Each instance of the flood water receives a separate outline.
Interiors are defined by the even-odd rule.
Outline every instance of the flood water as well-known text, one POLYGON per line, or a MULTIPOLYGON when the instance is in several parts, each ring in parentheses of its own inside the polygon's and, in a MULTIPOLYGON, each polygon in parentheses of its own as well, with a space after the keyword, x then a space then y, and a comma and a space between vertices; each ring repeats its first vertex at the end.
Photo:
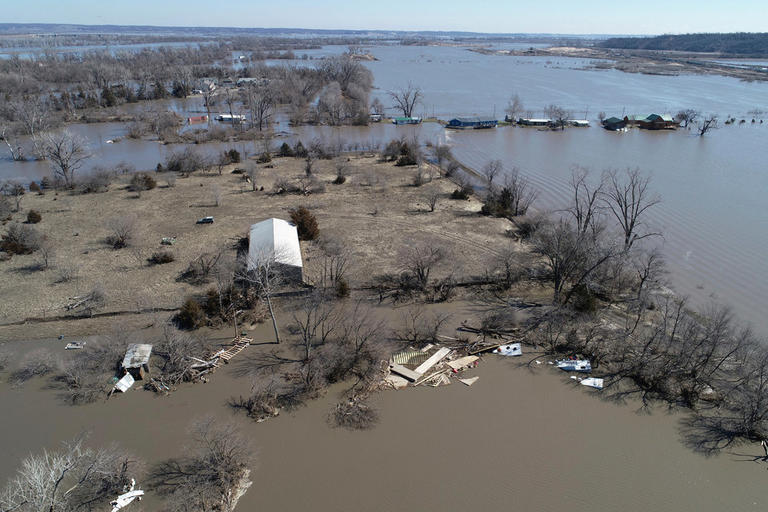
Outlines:
MULTIPOLYGON (((399 509, 422 510, 507 510, 514 508, 547 511, 579 509, 636 511, 659 510, 693 511, 762 510, 767 504, 764 490, 766 463, 753 462, 760 451, 758 444, 737 447, 707 459, 683 446, 682 416, 661 410, 642 412, 634 399, 619 405, 594 396, 596 392, 577 385, 549 365, 538 365, 533 372, 520 366, 520 360, 488 356, 472 374, 481 377, 471 388, 456 382, 449 387, 384 391, 373 398, 382 420, 371 432, 350 432, 329 427, 325 416, 339 398, 340 388, 294 412, 259 424, 231 412, 226 405, 227 398, 248 393, 249 380, 237 375, 249 362, 251 347, 240 359, 219 370, 208 384, 186 385, 167 398, 132 390, 102 403, 74 407, 65 405, 39 381, 16 390, 0 382, 0 405, 6 413, 3 418, 3 457, 0 461, 0 481, 7 481, 23 457, 87 431, 94 446, 116 442, 151 464, 184 453, 188 427, 195 418, 211 415, 238 423, 256 450, 251 477, 254 483, 241 501, 237 510, 389 511, 399 509)), ((150 492, 140 506, 144 510, 157 510, 158 500, 150 492)), ((55 340, 35 343, 62 344, 55 340)))
MULTIPOLYGON (((451 133, 430 122, 416 128, 374 125, 369 128, 289 127, 284 119, 275 127, 278 132, 294 134, 290 138, 355 141, 360 143, 381 142, 403 135, 419 134, 422 141, 447 141, 460 161, 478 169, 490 159, 501 159, 507 168, 517 167, 539 190, 538 210, 562 209, 568 199, 567 183, 572 165, 590 167, 596 175, 609 168, 638 168, 652 175, 654 189, 664 200, 649 216, 650 229, 664 231, 663 248, 670 267, 673 287, 699 304, 714 300, 733 305, 739 316, 764 334, 768 334, 768 319, 764 313, 768 292, 763 265, 768 246, 768 162, 768 116, 768 83, 744 82, 732 78, 699 75, 657 76, 624 73, 614 70, 582 69, 591 65, 589 60, 558 57, 518 57, 483 55, 459 47, 379 46, 368 49, 380 60, 364 63, 375 75, 374 95, 390 106, 386 92, 412 82, 423 90, 423 102, 416 114, 447 119, 456 116, 478 115, 502 117, 505 104, 517 92, 527 110, 539 115, 547 104, 556 103, 572 111, 575 117, 591 119, 593 126, 558 133, 516 128, 451 133), (725 118, 731 116, 748 121, 743 125, 722 126, 701 138, 688 131, 610 133, 598 128, 597 112, 613 115, 675 112, 683 108, 693 108, 725 118)), ((73 126, 90 140, 97 155, 89 164, 113 165, 126 160, 139 169, 152 169, 178 146, 125 139, 113 145, 105 142, 125 135, 125 127, 114 123, 73 126)), ((45 162, 14 163, 7 159, 0 161, 0 177, 40 178, 49 172, 45 162)), ((202 110, 201 98, 163 103, 184 116, 202 110)), ((297 50, 297 56, 323 57, 344 52, 345 46, 329 46, 316 50, 297 50)), ((203 145, 205 151, 215 152, 234 146, 245 154, 260 150, 246 143, 203 145)), ((273 61, 277 64, 315 65, 311 60, 273 61)), ((150 108, 145 103, 131 108, 150 108)))

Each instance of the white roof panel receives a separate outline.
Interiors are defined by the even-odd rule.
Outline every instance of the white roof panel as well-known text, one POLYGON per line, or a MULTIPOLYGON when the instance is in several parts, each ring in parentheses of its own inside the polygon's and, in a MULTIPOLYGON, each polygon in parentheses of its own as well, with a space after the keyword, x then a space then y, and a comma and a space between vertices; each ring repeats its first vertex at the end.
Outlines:
POLYGON ((292 223, 281 219, 272 218, 252 225, 250 229, 248 270, 253 270, 258 262, 268 257, 273 259, 278 263, 302 268, 302 259, 297 229, 292 223))

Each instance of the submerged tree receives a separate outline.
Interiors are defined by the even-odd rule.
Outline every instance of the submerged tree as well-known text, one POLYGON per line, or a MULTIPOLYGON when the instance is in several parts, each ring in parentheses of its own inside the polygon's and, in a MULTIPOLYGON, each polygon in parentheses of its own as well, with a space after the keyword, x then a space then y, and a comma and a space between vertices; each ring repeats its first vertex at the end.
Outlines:
POLYGON ((623 173, 613 170, 607 172, 604 177, 605 185, 603 196, 603 200, 606 207, 616 219, 623 234, 625 250, 629 250, 635 242, 653 236, 660 236, 659 232, 642 232, 649 209, 661 202, 661 198, 650 190, 650 177, 643 175, 639 169, 629 169, 623 173))
POLYGON ((389 95, 395 103, 394 108, 400 111, 404 117, 412 117, 416 105, 421 101, 422 95, 421 89, 410 82, 409 82, 407 86, 393 91, 389 91, 389 95))

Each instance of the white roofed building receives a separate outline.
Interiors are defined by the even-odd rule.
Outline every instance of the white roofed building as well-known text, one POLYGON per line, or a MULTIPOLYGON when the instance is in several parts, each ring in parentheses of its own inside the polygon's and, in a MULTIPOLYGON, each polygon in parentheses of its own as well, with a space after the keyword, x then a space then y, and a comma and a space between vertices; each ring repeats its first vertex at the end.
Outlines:
POLYGON ((303 276, 303 264, 297 229, 295 225, 282 219, 272 218, 251 225, 249 235, 248 271, 255 270, 266 261, 280 265, 288 278, 301 281, 303 276))

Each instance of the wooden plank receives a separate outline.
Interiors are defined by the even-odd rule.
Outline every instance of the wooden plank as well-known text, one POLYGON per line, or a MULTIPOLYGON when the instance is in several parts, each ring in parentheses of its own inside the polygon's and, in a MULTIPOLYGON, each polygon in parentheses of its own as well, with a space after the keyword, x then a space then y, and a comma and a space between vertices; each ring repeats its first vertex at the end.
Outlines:
POLYGON ((441 348, 423 363, 415 369, 415 372, 419 374, 423 374, 433 366, 445 357, 451 352, 451 349, 445 348, 441 348))
POLYGON ((390 365, 391 372, 392 371, 404 377, 410 381, 413 382, 420 378, 422 374, 416 373, 416 372, 405 367, 399 364, 394 364, 390 365))
POLYGON ((473 363, 479 359, 477 356, 464 356, 466 357, 459 358, 453 361, 449 361, 447 364, 454 370, 458 370, 468 366, 473 363))

